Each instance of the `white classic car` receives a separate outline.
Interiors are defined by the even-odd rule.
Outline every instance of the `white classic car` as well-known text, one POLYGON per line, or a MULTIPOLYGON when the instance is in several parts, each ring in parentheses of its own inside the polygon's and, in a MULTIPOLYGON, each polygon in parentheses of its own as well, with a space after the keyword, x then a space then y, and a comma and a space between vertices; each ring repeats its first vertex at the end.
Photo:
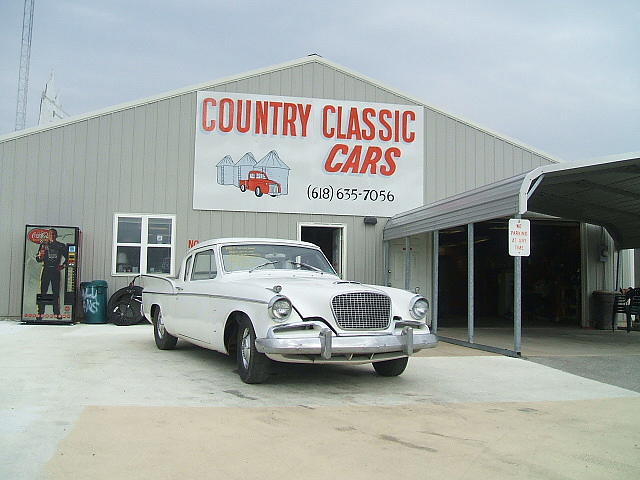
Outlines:
POLYGON ((367 285, 340 279, 320 249, 311 243, 288 240, 246 238, 242 239, 221 239, 202 242, 188 251, 176 279, 142 274, 138 279, 143 289, 143 309, 154 325, 155 342, 159 349, 174 349, 178 339, 231 355, 236 355, 239 375, 245 383, 260 383, 268 378, 270 361, 301 363, 371 363, 380 376, 397 376, 403 372, 411 353, 437 345, 437 338, 430 332, 427 322, 429 303, 423 296, 395 288, 367 285))

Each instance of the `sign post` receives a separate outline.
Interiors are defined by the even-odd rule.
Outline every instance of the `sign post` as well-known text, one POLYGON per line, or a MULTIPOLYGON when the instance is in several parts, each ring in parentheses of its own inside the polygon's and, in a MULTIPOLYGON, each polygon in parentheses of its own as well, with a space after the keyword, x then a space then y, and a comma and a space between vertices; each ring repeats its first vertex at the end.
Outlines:
POLYGON ((508 232, 509 254, 514 257, 514 350, 518 356, 521 352, 521 270, 521 256, 530 256, 530 221, 525 219, 517 218, 509 220, 508 232))

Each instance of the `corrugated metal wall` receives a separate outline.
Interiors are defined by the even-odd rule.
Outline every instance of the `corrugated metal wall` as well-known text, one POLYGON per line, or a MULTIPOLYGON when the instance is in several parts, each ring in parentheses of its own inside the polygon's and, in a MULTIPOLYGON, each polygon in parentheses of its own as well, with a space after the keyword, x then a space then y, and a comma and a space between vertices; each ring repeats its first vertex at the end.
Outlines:
MULTIPOLYGON (((623 250, 619 252, 620 258, 620 272, 617 272, 617 254, 613 240, 603 227, 586 224, 581 224, 581 251, 582 259, 581 263, 582 287, 582 327, 593 326, 594 320, 590 318, 590 312, 593 307, 593 292, 598 290, 611 291, 636 285, 636 277, 634 269, 634 250, 623 250), (603 261, 600 253, 603 246, 608 250, 608 257, 603 261)), ((619 316, 618 320, 623 318, 619 316)))
MULTIPOLYGON (((193 174, 196 99, 193 91, 114 111, 61 126, 0 141, 0 230, 7 242, 0 255, 0 269, 5 287, 0 294, 0 316, 18 316, 20 312, 24 225, 28 223, 80 226, 83 232, 82 280, 108 279, 110 292, 125 285, 127 278, 111 277, 113 213, 175 214, 177 218, 176 233, 176 262, 181 261, 189 239, 204 239, 223 236, 256 236, 296 238, 298 222, 344 223, 347 228, 347 278, 369 283, 381 283, 383 279, 383 255, 382 234, 384 219, 374 226, 365 226, 362 217, 192 210, 193 174)), ((425 118, 425 204, 527 170, 551 161, 432 109, 427 108, 425 118)), ((416 102, 318 60, 308 61, 212 86, 210 90, 407 104, 416 102)))
POLYGON ((425 108, 425 141, 426 163, 424 183, 425 187, 425 204, 429 204, 438 200, 480 187, 504 178, 508 178, 543 165, 554 163, 549 159, 490 133, 483 131, 442 113, 425 108))

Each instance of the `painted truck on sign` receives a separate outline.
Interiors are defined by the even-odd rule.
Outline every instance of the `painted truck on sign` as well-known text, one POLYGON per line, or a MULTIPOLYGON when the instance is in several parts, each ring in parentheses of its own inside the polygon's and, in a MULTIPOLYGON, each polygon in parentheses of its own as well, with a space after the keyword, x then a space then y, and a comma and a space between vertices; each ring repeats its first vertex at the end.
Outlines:
POLYGON ((253 191, 257 197, 261 197, 265 193, 266 193, 273 197, 281 194, 281 185, 277 182, 269 179, 265 172, 253 170, 248 173, 248 179, 240 179, 240 189, 243 193, 248 190, 253 191))
POLYGON ((290 169, 279 157, 276 150, 272 150, 257 163, 252 152, 247 152, 235 163, 230 155, 225 155, 217 164, 217 184, 222 185, 228 185, 238 187, 242 192, 253 191, 257 197, 261 197, 265 194, 275 197, 288 194, 288 180, 290 169))

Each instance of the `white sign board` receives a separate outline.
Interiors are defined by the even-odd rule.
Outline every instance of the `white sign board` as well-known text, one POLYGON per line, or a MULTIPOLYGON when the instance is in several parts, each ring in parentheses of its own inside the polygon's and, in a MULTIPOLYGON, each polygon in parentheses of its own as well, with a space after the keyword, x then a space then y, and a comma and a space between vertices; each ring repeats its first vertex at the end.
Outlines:
POLYGON ((197 93, 193 209, 376 216, 389 216, 421 206, 423 202, 424 125, 422 107, 403 105, 201 91, 197 93))
POLYGON ((525 219, 510 219, 508 229, 509 255, 514 256, 530 256, 530 221, 525 219))

